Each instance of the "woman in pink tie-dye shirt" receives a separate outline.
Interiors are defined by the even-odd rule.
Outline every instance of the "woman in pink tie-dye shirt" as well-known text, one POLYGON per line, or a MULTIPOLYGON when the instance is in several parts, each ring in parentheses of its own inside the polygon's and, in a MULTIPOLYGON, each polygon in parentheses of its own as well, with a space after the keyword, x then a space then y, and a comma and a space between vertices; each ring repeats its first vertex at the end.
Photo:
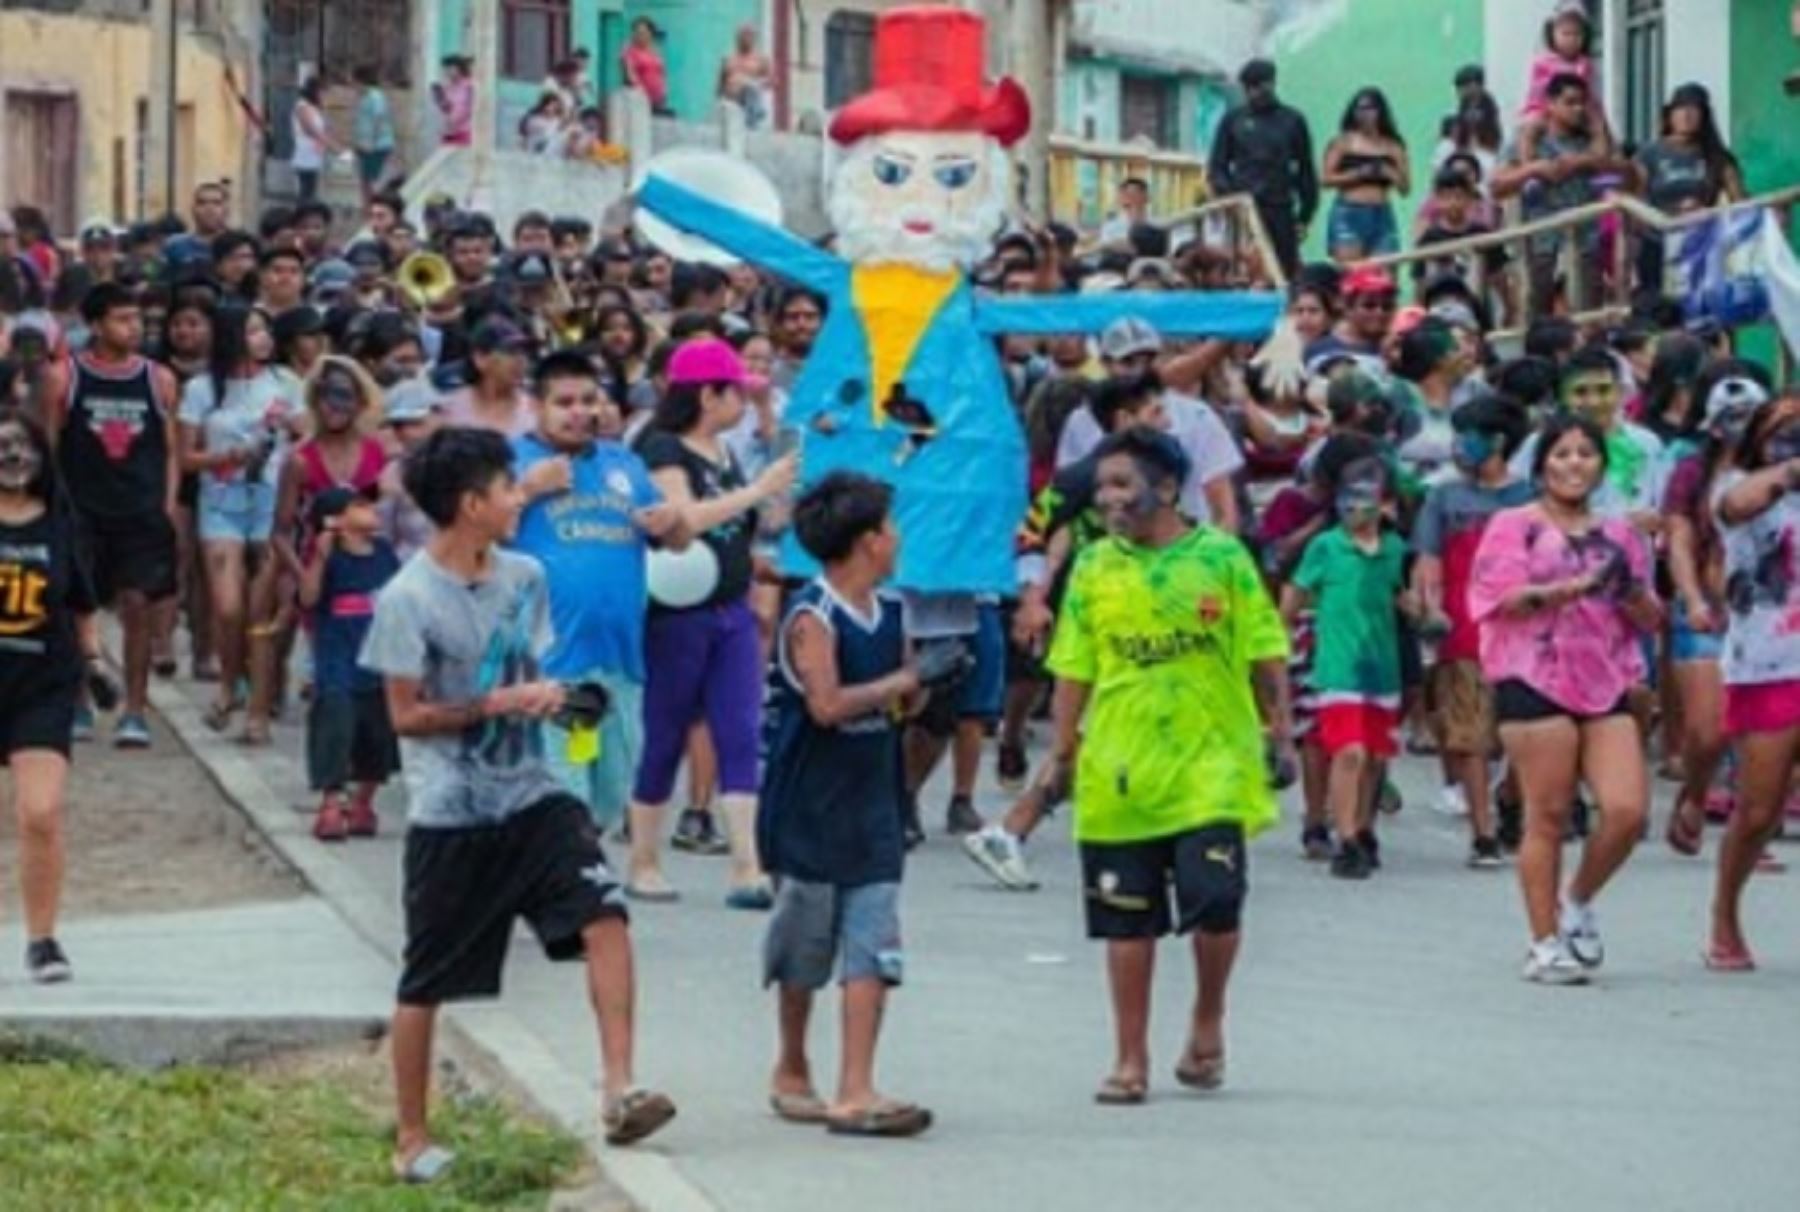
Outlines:
POLYGON ((1542 495, 1536 503, 1500 512, 1489 521, 1473 564, 1468 605, 1480 632, 1481 667, 1494 689, 1500 737, 1523 789, 1527 823, 1517 865, 1533 942, 1523 975, 1537 983, 1582 984, 1604 956, 1591 902, 1629 855, 1640 833, 1650 798, 1641 736, 1627 705, 1628 692, 1645 677, 1641 637, 1659 627, 1660 609, 1651 587, 1650 555, 1629 522, 1593 515, 1588 501, 1605 476, 1605 438, 1591 422, 1571 415, 1552 418, 1539 436, 1533 473, 1542 495), (1600 803, 1599 823, 1559 906, 1561 846, 1578 785, 1583 780, 1600 803))

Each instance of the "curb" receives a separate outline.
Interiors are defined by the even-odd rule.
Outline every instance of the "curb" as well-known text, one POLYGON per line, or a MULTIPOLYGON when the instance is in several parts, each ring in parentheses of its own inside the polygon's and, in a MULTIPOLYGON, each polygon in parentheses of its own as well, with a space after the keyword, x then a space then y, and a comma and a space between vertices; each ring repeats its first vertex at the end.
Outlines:
MULTIPOLYGON (((600 1149, 597 1131, 597 1094, 585 1077, 575 1074, 518 1017, 495 1002, 442 1007, 438 1028, 452 1055, 568 1131, 585 1145, 606 1181, 642 1212, 721 1212, 718 1204, 680 1173, 671 1157, 651 1149, 600 1149)), ((152 678, 149 697, 152 706, 230 802, 270 848, 393 970, 398 971, 404 926, 399 904, 373 891, 352 870, 311 839, 307 817, 292 810, 262 775, 260 767, 294 760, 271 747, 248 751, 205 727, 201 711, 179 686, 152 678)))

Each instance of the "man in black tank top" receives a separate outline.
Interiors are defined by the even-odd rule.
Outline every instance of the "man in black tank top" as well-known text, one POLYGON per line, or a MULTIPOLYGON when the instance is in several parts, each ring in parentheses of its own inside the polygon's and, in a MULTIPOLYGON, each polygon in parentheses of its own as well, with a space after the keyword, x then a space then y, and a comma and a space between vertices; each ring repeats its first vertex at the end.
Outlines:
POLYGON ((62 479, 75 514, 99 604, 116 608, 124 635, 125 699, 114 741, 121 748, 146 748, 150 741, 146 717, 153 605, 176 590, 176 541, 172 521, 178 477, 174 424, 176 387, 171 371, 140 356, 142 317, 131 291, 116 284, 103 282, 83 298, 82 314, 91 331, 89 350, 56 366, 46 399, 46 423, 56 447, 62 479))

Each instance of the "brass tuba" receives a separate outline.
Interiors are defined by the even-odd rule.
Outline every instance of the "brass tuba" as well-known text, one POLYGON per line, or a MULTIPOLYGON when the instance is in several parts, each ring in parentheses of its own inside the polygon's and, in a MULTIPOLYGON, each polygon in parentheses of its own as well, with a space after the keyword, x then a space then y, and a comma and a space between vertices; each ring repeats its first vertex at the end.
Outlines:
POLYGON ((396 275, 397 288, 407 301, 421 311, 437 306, 449 297, 456 287, 454 276, 449 262, 439 254, 422 250, 411 255, 400 266, 396 275))

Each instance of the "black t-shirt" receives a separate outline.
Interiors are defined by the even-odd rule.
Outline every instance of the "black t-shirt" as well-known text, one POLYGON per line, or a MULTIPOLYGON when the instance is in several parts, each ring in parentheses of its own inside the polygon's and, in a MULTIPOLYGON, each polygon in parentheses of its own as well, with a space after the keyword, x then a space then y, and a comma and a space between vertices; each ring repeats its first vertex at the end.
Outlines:
POLYGON ((78 682, 82 667, 76 631, 76 616, 95 609, 89 578, 80 566, 74 531, 66 516, 48 510, 34 520, 18 525, 0 521, 0 710, 10 710, 26 696, 36 695, 78 682))
MULTIPOLYGON (((724 464, 717 464, 692 450, 676 435, 655 430, 646 432, 638 442, 637 451, 651 472, 672 467, 682 470, 694 500, 714 499, 745 487, 746 481, 736 462, 726 451, 724 464)), ((714 591, 702 605, 711 606, 741 600, 748 595, 753 575, 752 547, 758 524, 757 511, 750 510, 697 536, 713 550, 719 564, 719 581, 714 591)))

